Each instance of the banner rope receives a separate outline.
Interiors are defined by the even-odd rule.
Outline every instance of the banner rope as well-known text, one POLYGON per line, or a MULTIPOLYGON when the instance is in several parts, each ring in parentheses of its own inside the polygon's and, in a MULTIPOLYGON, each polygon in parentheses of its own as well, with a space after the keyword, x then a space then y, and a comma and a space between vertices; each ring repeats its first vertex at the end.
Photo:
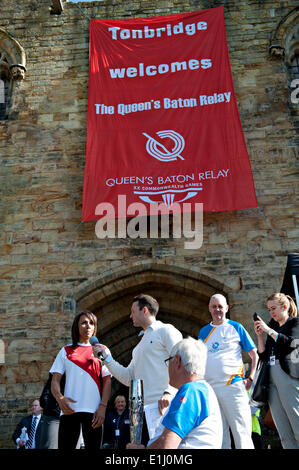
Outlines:
POLYGON ((78 4, 79 3, 75 3, 75 4, 79 9, 83 15, 87 18, 88 18, 88 20, 92 19, 92 18, 88 16, 85 12, 78 4))
POLYGON ((266 222, 274 234, 280 242, 282 246, 283 246, 287 253, 288 255, 290 252, 288 248, 280 236, 273 227, 268 219, 264 213, 259 205, 258 204, 257 208, 261 214, 264 218, 266 222))
POLYGON ((48 258, 45 263, 41 266, 36 274, 22 284, 19 290, 11 300, 5 304, 3 308, 0 309, 0 313, 4 312, 5 309, 12 303, 13 303, 16 298, 32 281, 38 277, 41 271, 49 262, 57 252, 61 250, 64 245, 65 244, 69 241, 73 234, 76 232, 83 222, 82 220, 75 228, 67 238, 61 242, 51 255, 48 258))

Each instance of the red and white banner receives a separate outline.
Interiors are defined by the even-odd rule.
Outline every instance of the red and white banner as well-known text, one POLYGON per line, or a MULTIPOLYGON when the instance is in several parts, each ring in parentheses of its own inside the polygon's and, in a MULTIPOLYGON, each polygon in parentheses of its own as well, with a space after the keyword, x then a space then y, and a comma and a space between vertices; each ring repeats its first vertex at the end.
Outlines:
POLYGON ((127 204, 142 202, 148 209, 155 203, 203 203, 203 211, 223 211, 257 207, 256 198, 250 164, 238 112, 230 65, 226 38, 223 7, 200 11, 166 16, 120 20, 90 20, 90 51, 89 92, 87 122, 87 149, 84 180, 83 205, 83 221, 97 220, 96 208, 99 203, 108 202, 114 205, 117 214, 118 196, 126 196, 127 204))

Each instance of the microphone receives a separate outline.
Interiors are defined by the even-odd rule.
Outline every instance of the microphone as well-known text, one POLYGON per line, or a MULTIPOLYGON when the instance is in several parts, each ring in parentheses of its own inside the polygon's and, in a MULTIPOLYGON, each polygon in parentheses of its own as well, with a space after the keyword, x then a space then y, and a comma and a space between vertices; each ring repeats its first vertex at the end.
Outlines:
MULTIPOLYGON (((100 344, 97 338, 98 337, 92 336, 89 340, 91 345, 93 346, 97 344, 100 344)), ((100 351, 97 355, 100 360, 104 360, 104 358, 101 352, 100 351)))

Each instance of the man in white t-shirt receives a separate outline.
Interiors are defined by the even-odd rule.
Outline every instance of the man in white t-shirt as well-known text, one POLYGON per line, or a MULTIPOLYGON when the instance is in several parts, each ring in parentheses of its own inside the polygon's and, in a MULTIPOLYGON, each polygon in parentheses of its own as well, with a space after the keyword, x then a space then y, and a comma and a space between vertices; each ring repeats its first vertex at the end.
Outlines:
MULTIPOLYGON (((167 359, 169 371, 170 384, 178 389, 177 393, 173 399, 167 413, 162 420, 163 429, 161 434, 150 442, 148 449, 221 449, 223 435, 220 408, 215 394, 211 386, 203 379, 207 354, 207 349, 203 342, 187 337, 175 345, 171 352, 171 356, 167 359)), ((143 448, 143 446, 128 443, 127 449, 143 448)))
POLYGON ((104 358, 104 364, 115 378, 125 385, 129 386, 132 379, 143 379, 144 401, 144 405, 157 403, 161 414, 170 402, 170 395, 174 395, 176 391, 169 383, 168 369, 165 365, 164 360, 168 357, 174 345, 182 339, 182 334, 172 325, 156 320, 156 316, 159 309, 159 305, 156 299, 148 295, 140 294, 133 299, 130 317, 135 327, 140 327, 144 330, 141 333, 142 339, 134 349, 132 353, 132 359, 127 368, 123 366, 113 359, 109 349, 103 345, 97 345, 93 348, 96 356, 100 351, 104 358))
POLYGON ((208 351, 205 379, 213 388, 219 401, 223 422, 223 448, 231 448, 229 427, 233 435, 235 448, 240 449, 249 449, 254 448, 251 437, 252 425, 248 395, 247 391, 251 387, 258 360, 257 349, 249 334, 241 324, 227 319, 226 314, 229 309, 225 296, 217 293, 210 298, 209 309, 213 321, 200 330, 198 338, 206 344, 208 351), (250 356, 252 363, 249 377, 245 380, 244 368, 242 357, 242 349, 250 356))

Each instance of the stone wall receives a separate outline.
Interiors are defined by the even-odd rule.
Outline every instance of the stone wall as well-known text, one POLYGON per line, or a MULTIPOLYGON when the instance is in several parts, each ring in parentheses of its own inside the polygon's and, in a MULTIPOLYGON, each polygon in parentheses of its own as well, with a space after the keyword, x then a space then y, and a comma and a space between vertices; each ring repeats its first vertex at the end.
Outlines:
POLYGON ((5 356, 0 371, 0 448, 13 447, 11 433, 20 417, 28 412, 33 399, 39 396, 50 366, 59 348, 70 341, 70 327, 76 308, 92 308, 98 316, 101 335, 119 359, 126 363, 137 338, 128 320, 131 297, 142 290, 156 295, 161 304, 161 317, 177 325, 186 334, 196 335, 200 326, 209 320, 206 305, 210 294, 219 290, 227 295, 231 306, 230 317, 241 322, 252 332, 251 315, 256 310, 268 318, 265 307, 265 296, 280 289, 286 264, 286 251, 296 251, 298 236, 296 197, 296 128, 298 112, 290 100, 284 59, 269 54, 271 39, 280 21, 296 7, 297 1, 211 1, 189 0, 135 1, 107 0, 80 4, 81 10, 75 4, 63 2, 64 9, 61 15, 49 14, 50 0, 2 0, 0 6, 0 27, 20 43, 26 54, 26 71, 24 79, 15 82, 10 119, 0 122, 1 183, 0 284, 0 335, 5 356), (163 15, 215 7, 224 4, 227 37, 233 75, 241 120, 250 157, 260 211, 256 209, 204 214, 203 246, 198 250, 185 250, 184 239, 96 239, 94 222, 81 224, 83 175, 85 158, 89 28, 88 17, 111 18, 163 15))

